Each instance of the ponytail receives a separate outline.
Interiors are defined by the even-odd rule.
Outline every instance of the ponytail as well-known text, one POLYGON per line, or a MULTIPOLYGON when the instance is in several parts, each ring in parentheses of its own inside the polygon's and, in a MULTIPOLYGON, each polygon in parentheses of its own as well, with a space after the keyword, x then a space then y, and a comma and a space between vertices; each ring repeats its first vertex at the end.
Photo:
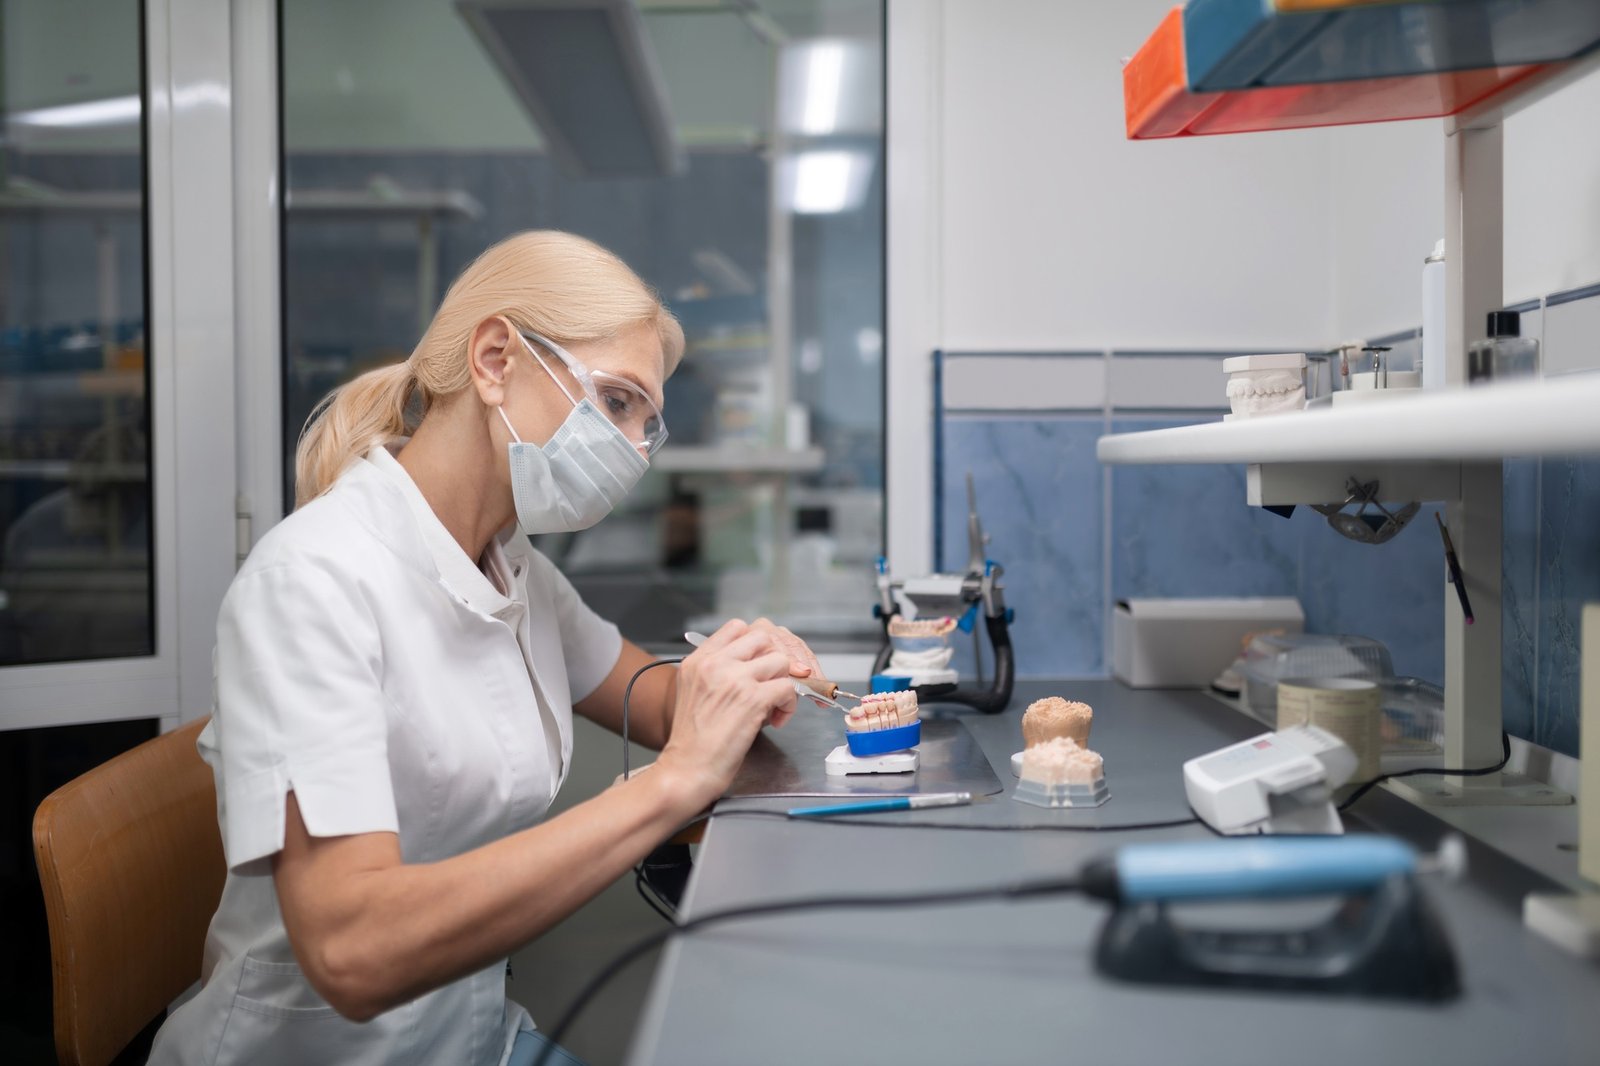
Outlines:
POLYGON ((351 463, 363 457, 374 447, 409 433, 408 408, 419 384, 408 361, 373 369, 330 392, 311 414, 298 442, 295 458, 296 507, 300 507, 326 492, 351 463))

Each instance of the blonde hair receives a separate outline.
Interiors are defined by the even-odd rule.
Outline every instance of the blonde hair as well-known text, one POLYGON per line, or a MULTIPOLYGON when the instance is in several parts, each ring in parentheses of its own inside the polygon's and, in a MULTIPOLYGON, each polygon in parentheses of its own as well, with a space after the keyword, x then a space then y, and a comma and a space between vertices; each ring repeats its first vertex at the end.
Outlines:
POLYGON ((653 324, 660 338, 667 375, 674 370, 684 351, 683 330, 656 294, 617 256, 585 238, 557 230, 522 232, 489 247, 451 285, 426 332, 407 361, 369 371, 329 393, 311 413, 297 445, 295 463, 297 508, 325 493, 352 462, 395 437, 407 435, 434 404, 470 388, 468 348, 473 332, 483 321, 501 314, 522 330, 539 333, 561 344, 609 338, 636 326, 653 324))

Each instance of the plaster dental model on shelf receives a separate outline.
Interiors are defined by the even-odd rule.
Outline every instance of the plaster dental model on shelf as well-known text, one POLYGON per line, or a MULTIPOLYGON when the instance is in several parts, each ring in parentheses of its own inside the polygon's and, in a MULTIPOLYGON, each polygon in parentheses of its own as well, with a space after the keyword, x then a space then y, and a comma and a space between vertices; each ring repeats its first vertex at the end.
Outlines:
POLYGON ((859 705, 848 710, 845 722, 846 744, 834 748, 825 759, 825 772, 831 776, 876 773, 904 773, 916 770, 920 760, 915 746, 921 741, 920 713, 916 693, 906 689, 883 691, 884 685, 896 683, 880 676, 873 678, 874 692, 861 698, 859 705))
POLYGON ((1305 371, 1308 358, 1302 353, 1288 354, 1236 356, 1223 360, 1223 370, 1228 376, 1226 393, 1232 412, 1224 417, 1225 421, 1240 420, 1301 410, 1306 406, 1305 371))

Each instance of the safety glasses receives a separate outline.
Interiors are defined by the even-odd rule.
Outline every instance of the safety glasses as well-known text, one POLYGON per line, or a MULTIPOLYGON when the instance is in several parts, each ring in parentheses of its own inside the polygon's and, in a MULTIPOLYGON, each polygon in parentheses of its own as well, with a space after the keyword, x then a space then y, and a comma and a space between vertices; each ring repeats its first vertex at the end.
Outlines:
POLYGON ((602 371, 592 371, 559 345, 536 333, 522 332, 535 357, 573 403, 577 402, 532 345, 543 347, 561 361, 597 409, 615 425, 629 441, 652 457, 666 440, 668 433, 660 410, 647 394, 631 380, 602 371))

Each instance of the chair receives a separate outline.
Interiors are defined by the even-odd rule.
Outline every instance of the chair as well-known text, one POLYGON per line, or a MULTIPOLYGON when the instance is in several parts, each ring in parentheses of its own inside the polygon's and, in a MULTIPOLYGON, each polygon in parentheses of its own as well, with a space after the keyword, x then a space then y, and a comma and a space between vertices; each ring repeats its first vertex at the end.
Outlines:
POLYGON ((66 784, 45 799, 33 818, 34 847, 46 906, 52 959, 55 1045, 61 1066, 106 1066, 180 994, 200 977, 204 937, 219 901, 226 872, 219 829, 212 772, 195 749, 204 718, 142 744, 66 784))

